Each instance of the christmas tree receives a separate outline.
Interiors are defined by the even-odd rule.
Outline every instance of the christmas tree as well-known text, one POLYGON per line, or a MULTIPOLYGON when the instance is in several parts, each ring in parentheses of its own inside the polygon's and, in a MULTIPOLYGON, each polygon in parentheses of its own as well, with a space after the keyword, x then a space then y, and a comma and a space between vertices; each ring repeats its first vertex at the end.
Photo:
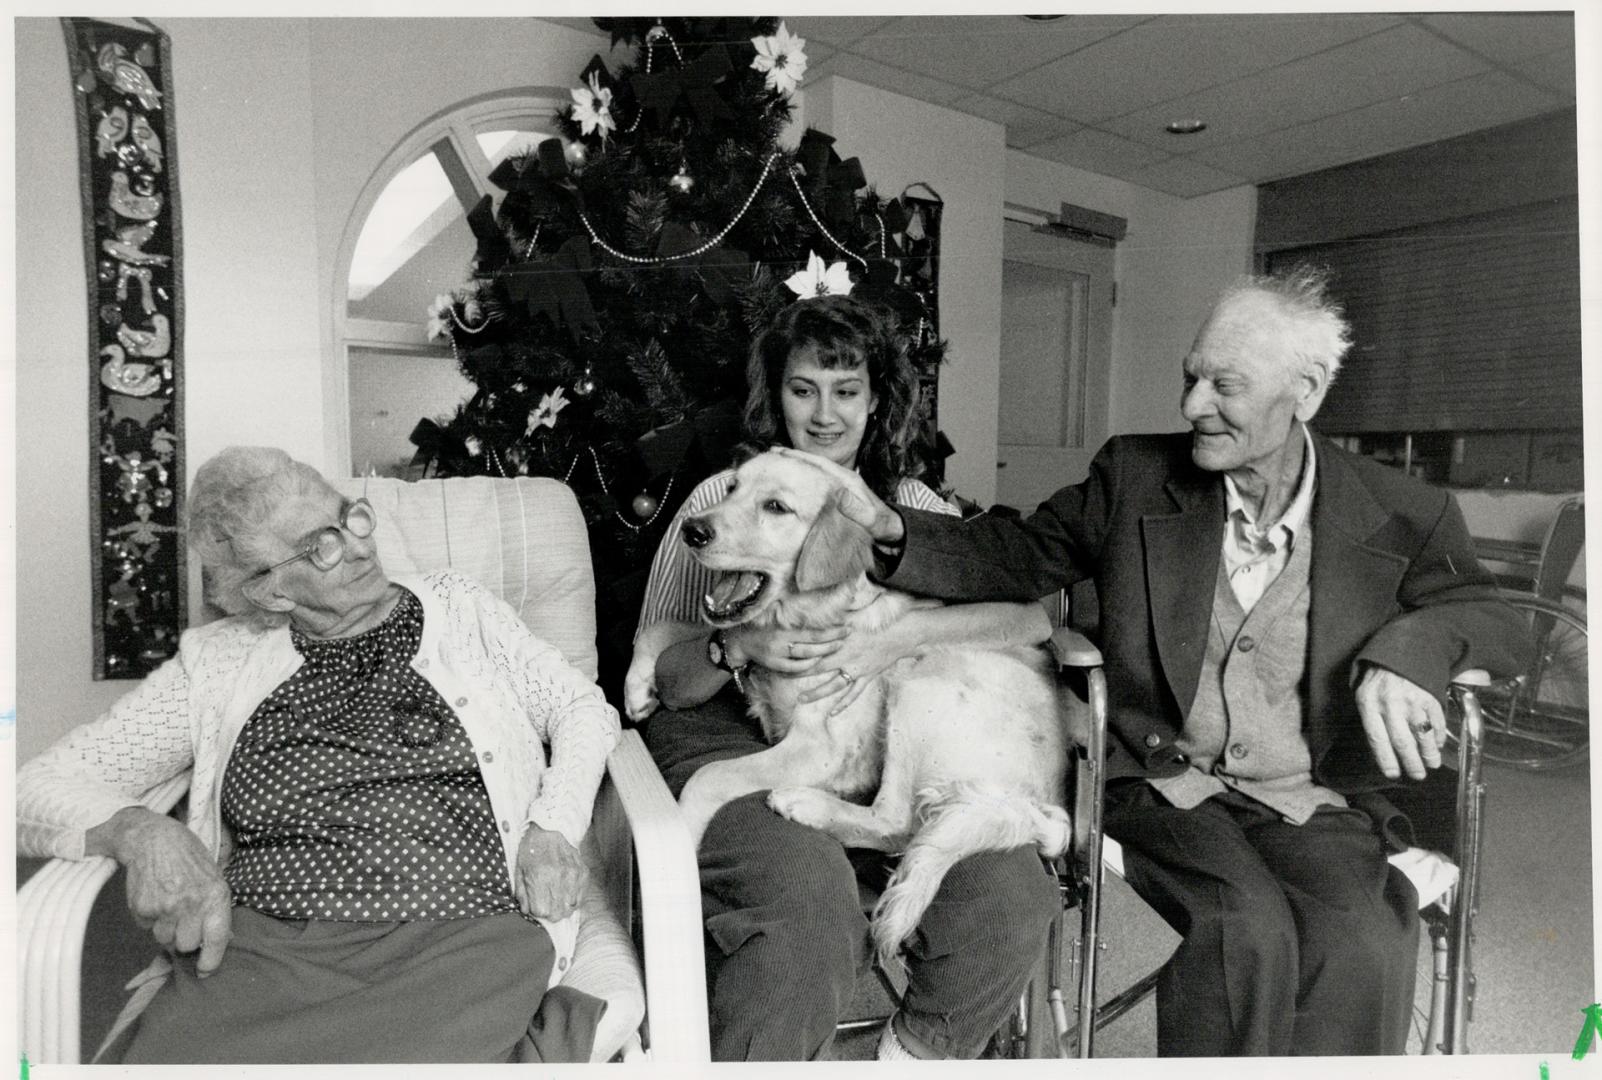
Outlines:
MULTIPOLYGON (((620 684, 651 559, 679 503, 701 479, 730 463, 746 391, 745 364, 751 337, 825 273, 850 276, 853 293, 891 306, 902 317, 930 391, 940 354, 933 303, 936 201, 878 198, 855 158, 842 162, 827 135, 809 129, 794 150, 777 141, 791 116, 790 98, 806 68, 804 43, 774 18, 598 18, 594 21, 633 57, 615 72, 594 56, 555 122, 563 134, 507 158, 489 178, 505 195, 485 198, 467 217, 477 243, 469 280, 430 310, 430 333, 447 338, 475 393, 443 424, 424 419, 413 434, 428 475, 549 476, 573 487, 588 521, 597 588, 603 687, 620 684)), ((938 460, 926 447, 925 460, 938 478, 938 460)))

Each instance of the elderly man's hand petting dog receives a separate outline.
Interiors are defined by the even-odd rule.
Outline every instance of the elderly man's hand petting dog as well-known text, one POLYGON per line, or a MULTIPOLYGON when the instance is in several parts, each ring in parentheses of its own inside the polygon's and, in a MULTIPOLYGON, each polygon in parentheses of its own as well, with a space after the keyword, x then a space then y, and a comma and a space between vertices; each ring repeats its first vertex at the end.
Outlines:
POLYGON ((838 508, 845 517, 863 529, 875 544, 898 544, 904 539, 904 527, 899 514, 868 487, 859 474, 818 456, 779 446, 771 452, 808 465, 824 472, 838 488, 838 508))
POLYGON ((874 937, 881 956, 890 959, 917 926, 950 866, 975 853, 1030 845, 1050 856, 1066 850, 1070 833, 1064 802, 1068 749, 1057 685, 1042 648, 1030 646, 932 646, 907 659, 877 656, 870 643, 910 612, 938 604, 886 589, 869 581, 872 537, 841 510, 848 473, 810 455, 774 452, 753 458, 738 469, 728 498, 682 524, 682 536, 695 558, 721 576, 703 605, 707 622, 724 629, 762 627, 790 632, 845 624, 851 635, 827 665, 827 678, 853 684, 848 696, 817 694, 820 676, 804 677, 754 661, 744 679, 750 707, 772 747, 756 754, 707 764, 692 776, 681 794, 680 804, 696 842, 720 806, 752 792, 770 790, 770 807, 789 818, 830 833, 847 846, 906 853, 874 913, 874 937))

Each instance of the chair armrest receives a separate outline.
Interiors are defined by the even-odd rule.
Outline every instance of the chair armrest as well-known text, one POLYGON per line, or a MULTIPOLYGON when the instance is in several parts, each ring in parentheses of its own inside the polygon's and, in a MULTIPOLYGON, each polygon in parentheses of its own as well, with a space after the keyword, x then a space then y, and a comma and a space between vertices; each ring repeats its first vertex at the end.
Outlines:
POLYGON ((1059 669, 1067 667, 1087 668, 1102 666, 1103 660, 1100 651, 1085 635, 1066 627, 1059 627, 1053 630, 1048 646, 1059 669))
POLYGON ((653 1062, 710 1062, 700 882, 694 847, 677 806, 636 730, 627 730, 607 761, 607 769, 632 835, 634 859, 638 867, 650 1051, 653 1062))
MULTIPOLYGON (((18 889, 18 993, 21 1022, 19 1050, 33 1063, 80 1064, 80 979, 84 939, 91 910, 102 887, 117 872, 117 863, 110 858, 94 857, 78 860, 52 859, 18 889)), ((186 772, 148 790, 140 799, 141 804, 161 814, 170 811, 188 788, 190 775, 186 772)))

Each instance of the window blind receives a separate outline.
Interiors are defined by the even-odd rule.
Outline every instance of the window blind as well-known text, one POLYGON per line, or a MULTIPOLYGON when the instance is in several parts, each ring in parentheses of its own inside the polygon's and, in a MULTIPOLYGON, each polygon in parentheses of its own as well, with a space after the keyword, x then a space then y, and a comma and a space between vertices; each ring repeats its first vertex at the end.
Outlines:
POLYGON ((1526 430, 1580 426, 1581 398, 1577 198, 1563 197, 1535 204, 1364 237, 1273 252, 1265 257, 1270 271, 1302 261, 1327 266, 1333 273, 1330 292, 1343 303, 1353 328, 1354 345, 1318 416, 1319 429, 1330 432, 1526 430))

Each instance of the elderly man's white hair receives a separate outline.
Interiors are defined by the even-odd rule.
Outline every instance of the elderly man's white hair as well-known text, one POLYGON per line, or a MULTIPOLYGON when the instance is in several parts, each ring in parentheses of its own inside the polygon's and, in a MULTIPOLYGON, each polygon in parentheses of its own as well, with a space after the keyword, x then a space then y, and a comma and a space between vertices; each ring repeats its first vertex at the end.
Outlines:
POLYGON ((1321 268, 1299 264, 1287 270, 1267 275, 1245 275, 1232 282, 1224 291, 1219 301, 1220 305, 1247 294, 1264 295, 1277 304, 1294 336, 1293 353, 1306 365, 1323 365, 1332 384, 1351 345, 1351 330, 1340 304, 1328 295, 1329 272, 1321 268))

